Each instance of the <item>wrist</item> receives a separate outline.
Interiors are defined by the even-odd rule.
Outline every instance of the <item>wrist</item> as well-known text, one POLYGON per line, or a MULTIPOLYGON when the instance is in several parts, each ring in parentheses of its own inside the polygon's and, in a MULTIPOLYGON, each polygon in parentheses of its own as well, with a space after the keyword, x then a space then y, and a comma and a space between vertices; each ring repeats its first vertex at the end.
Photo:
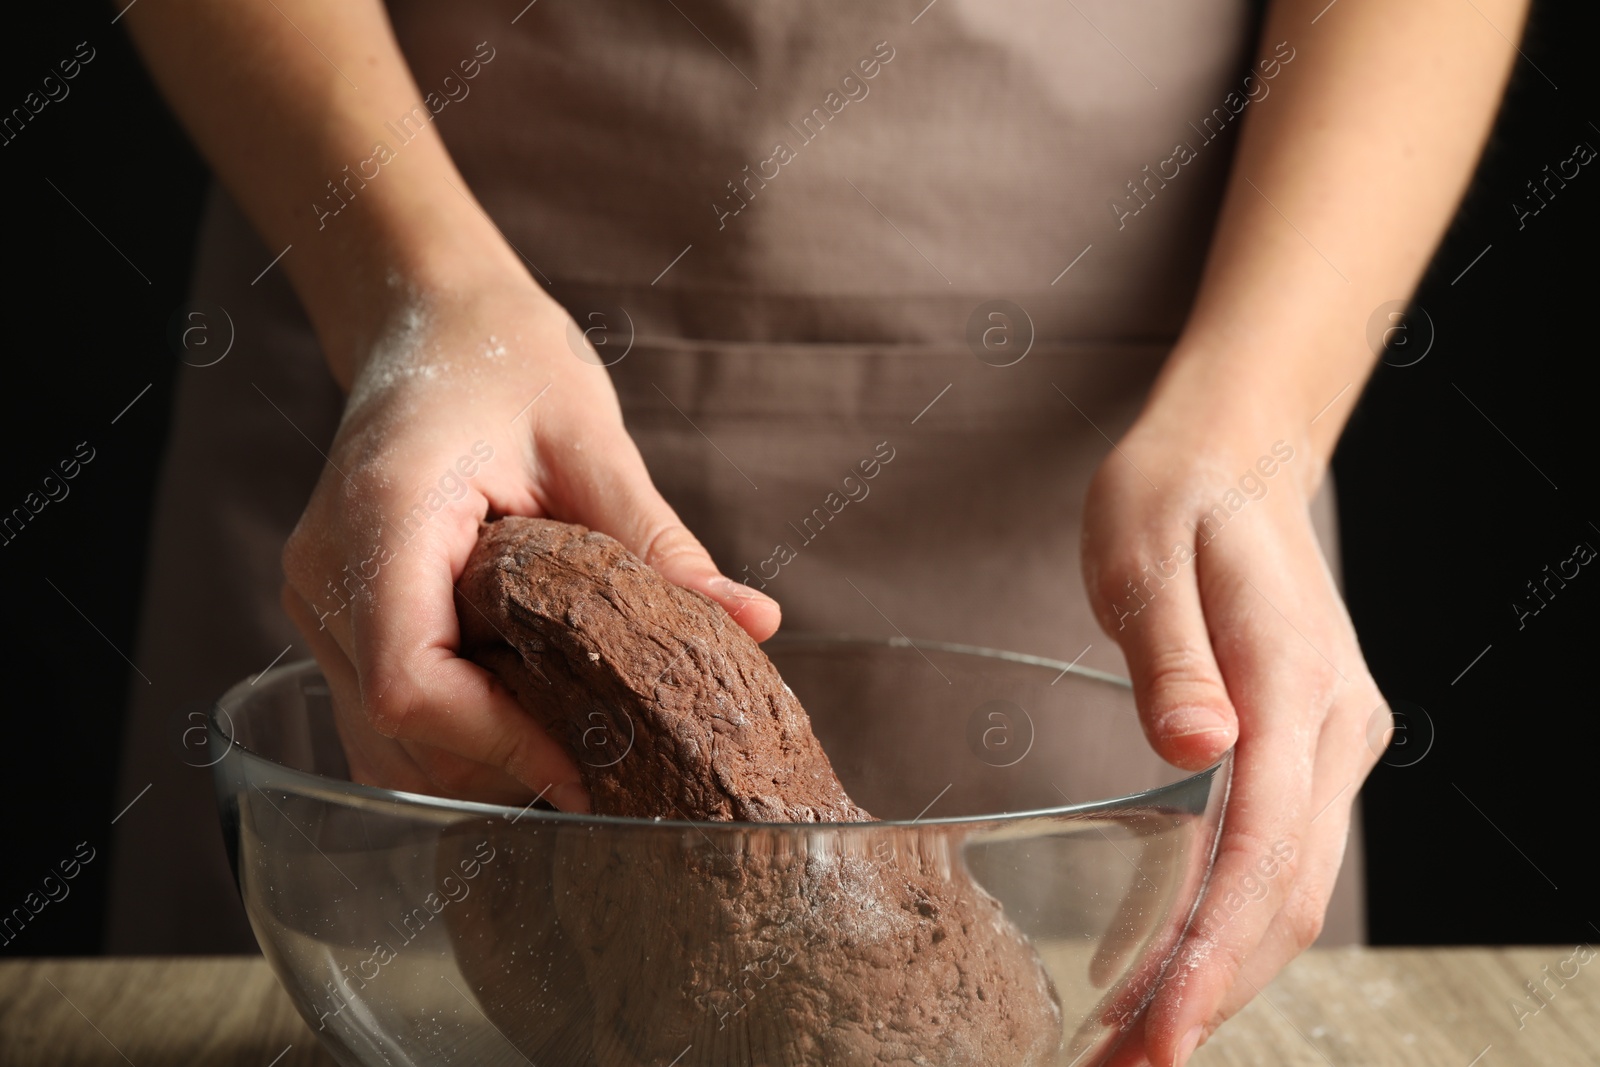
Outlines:
MULTIPOLYGON (((416 196, 414 190, 393 188, 386 197, 353 202, 336 217, 303 227, 302 239, 285 260, 292 282, 308 314, 335 379, 347 393, 382 340, 415 319, 417 312, 479 292, 513 292, 551 310, 556 306, 475 202, 445 186, 441 179, 437 196, 416 196)), ((453 183, 464 194, 464 183, 456 176, 453 183)))
POLYGON ((1292 475, 1293 484, 1309 500, 1325 476, 1333 444, 1314 432, 1324 419, 1313 425, 1301 384, 1285 373, 1282 361, 1249 359, 1240 349, 1204 349, 1180 341, 1164 366, 1135 425, 1133 432, 1149 441, 1161 441, 1164 452, 1228 478, 1255 464, 1262 457, 1275 456, 1292 475))
POLYGON ((1179 339, 1152 389, 1140 421, 1167 433, 1176 433, 1200 454, 1221 451, 1230 455, 1262 450, 1281 440, 1296 450, 1296 481, 1308 496, 1315 493, 1325 476, 1340 435, 1376 359, 1358 337, 1354 344, 1327 344, 1324 338, 1349 332, 1320 329, 1291 338, 1274 339, 1249 330, 1228 338, 1199 337, 1191 331, 1179 339))

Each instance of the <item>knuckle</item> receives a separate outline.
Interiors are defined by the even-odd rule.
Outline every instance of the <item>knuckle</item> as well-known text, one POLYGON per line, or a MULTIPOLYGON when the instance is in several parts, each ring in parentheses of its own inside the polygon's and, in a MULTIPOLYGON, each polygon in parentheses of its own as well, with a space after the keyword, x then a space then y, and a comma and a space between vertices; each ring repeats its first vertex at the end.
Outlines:
MULTIPOLYGON (((1254 863, 1256 857, 1262 854, 1265 841, 1252 831, 1241 829, 1236 829, 1230 833, 1224 833, 1222 841, 1219 843, 1214 868, 1218 872, 1231 872, 1234 867, 1246 869, 1254 863)), ((1219 889, 1224 887, 1219 883, 1214 883, 1219 889)))
POLYGON ((1370 712, 1365 722, 1361 724, 1367 749, 1361 758, 1365 768, 1369 770, 1378 762, 1393 740, 1398 721, 1397 717, 1387 701, 1380 701, 1370 712))
POLYGON ((1149 654, 1143 678, 1158 706, 1200 703, 1227 706, 1229 702, 1227 691, 1209 655, 1189 644, 1179 644, 1157 648, 1149 654))
POLYGON ((315 565, 313 547, 315 540, 307 528, 307 517, 302 516, 286 540, 280 555, 281 570, 289 585, 302 594, 310 593, 316 585, 314 578, 315 565))
POLYGON ((504 772, 514 778, 521 780, 531 761, 527 734, 521 730, 507 730, 497 734, 484 756, 488 765, 504 772))
POLYGON ((470 761, 451 754, 436 750, 429 750, 419 761, 430 782, 436 788, 448 794, 464 794, 473 790, 480 776, 481 768, 470 761))
POLYGON ((1090 590, 1096 601, 1097 607, 1104 611, 1130 597, 1134 578, 1139 572, 1140 565, 1133 556, 1121 552, 1112 557, 1095 561, 1090 576, 1090 590))
POLYGON ((1333 705, 1336 688, 1345 680, 1333 664, 1317 656, 1314 660, 1308 663, 1305 670, 1306 689, 1312 699, 1314 707, 1325 709, 1333 705))
POLYGON ((664 564, 676 558, 691 555, 705 555, 705 550, 685 526, 675 521, 668 521, 660 524, 646 537, 641 557, 646 564, 658 569, 664 564))
POLYGON ((1218 867, 1226 863, 1228 869, 1234 871, 1229 877, 1236 881, 1252 878, 1286 887, 1294 885, 1302 861, 1299 841, 1294 833, 1284 832, 1269 840, 1264 836, 1252 830, 1239 829, 1227 835, 1219 848, 1218 867))
POLYGON ((1198 932, 1187 950, 1188 965, 1191 969, 1202 967, 1211 968, 1226 976, 1230 986, 1234 976, 1242 971, 1248 959, 1248 941, 1232 934, 1229 928, 1229 919, 1217 919, 1214 912, 1206 918, 1203 928, 1198 932))
POLYGON ((1302 951, 1315 943, 1324 928, 1325 920, 1325 910, 1321 903, 1308 894, 1298 893, 1291 896, 1280 913, 1280 917, 1289 935, 1291 942, 1302 951))
POLYGON ((386 683, 381 683, 371 698, 365 701, 368 721, 376 732, 391 739, 406 739, 414 732, 417 719, 427 713, 419 687, 409 679, 398 673, 389 677, 386 683))
POLYGON ((1092 514, 1127 502, 1141 491, 1144 483, 1124 454, 1113 454, 1100 464, 1091 477, 1086 496, 1086 507, 1086 513, 1092 514))

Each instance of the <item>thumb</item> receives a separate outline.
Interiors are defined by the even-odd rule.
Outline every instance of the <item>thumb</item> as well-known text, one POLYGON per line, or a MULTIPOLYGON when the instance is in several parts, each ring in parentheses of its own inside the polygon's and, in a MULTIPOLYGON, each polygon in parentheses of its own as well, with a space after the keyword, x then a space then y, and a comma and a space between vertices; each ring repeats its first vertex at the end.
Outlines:
POLYGON ((611 457, 606 469, 584 472, 589 476, 567 479, 566 514, 555 516, 582 523, 617 538, 628 549, 674 584, 700 592, 717 602, 758 642, 771 636, 779 626, 782 611, 776 601, 753 588, 724 576, 701 544, 656 489, 634 443, 623 432, 621 441, 607 449, 584 449, 583 453, 611 457))
POLYGON ((1200 770, 1216 761, 1237 740, 1238 718, 1216 659, 1208 630, 1195 571, 1197 560, 1192 560, 1172 578, 1151 574, 1151 567, 1140 568, 1118 588, 1101 585, 1101 623, 1121 647, 1127 660, 1142 726, 1158 756, 1179 767, 1200 770))

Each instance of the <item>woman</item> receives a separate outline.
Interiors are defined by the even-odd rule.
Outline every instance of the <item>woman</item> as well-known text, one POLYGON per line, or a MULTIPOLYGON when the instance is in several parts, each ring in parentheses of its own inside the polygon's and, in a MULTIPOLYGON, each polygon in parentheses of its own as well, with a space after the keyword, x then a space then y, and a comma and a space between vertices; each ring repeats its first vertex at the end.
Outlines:
POLYGON ((1506 77, 1522 2, 1276 0, 1261 25, 1245 1, 1034 3, 797 4, 758 14, 709 0, 654 4, 353 3, 149 1, 125 18, 161 86, 228 189, 209 210, 196 295, 230 313, 237 347, 219 364, 185 372, 162 491, 141 662, 156 684, 135 705, 126 776, 159 784, 119 845, 116 947, 215 947, 242 933, 218 857, 189 877, 210 834, 204 771, 184 771, 164 749, 172 709, 262 669, 288 646, 309 647, 330 677, 356 774, 399 788, 584 809, 574 764, 478 668, 456 657, 452 587, 484 513, 547 514, 610 532, 673 580, 717 598, 755 638, 792 628, 908 633, 1051 655, 1129 671, 1155 758, 1197 769, 1235 746, 1237 764, 1212 904, 1270 854, 1293 854, 1256 905, 1203 908, 1182 957, 1189 973, 1151 1006, 1142 1046, 1153 1062, 1180 1062, 1332 919, 1342 939, 1360 936, 1351 868, 1335 889, 1357 789, 1380 752, 1388 714, 1363 661, 1319 540, 1331 527, 1323 489, 1329 455, 1375 357, 1364 338, 1374 309, 1411 292, 1469 177, 1506 77), (816 510, 866 460, 878 464, 870 495, 816 510))

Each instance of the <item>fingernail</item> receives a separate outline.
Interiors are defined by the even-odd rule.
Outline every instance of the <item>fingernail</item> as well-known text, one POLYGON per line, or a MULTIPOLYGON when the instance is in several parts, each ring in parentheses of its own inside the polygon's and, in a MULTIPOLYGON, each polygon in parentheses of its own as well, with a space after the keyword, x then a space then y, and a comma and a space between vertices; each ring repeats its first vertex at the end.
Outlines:
POLYGON ((1180 1043, 1175 1067, 1182 1067, 1188 1062, 1198 1045, 1203 1033, 1203 1027, 1197 1026, 1188 1032, 1180 1043))
POLYGON ((1182 709, 1171 713, 1162 719, 1158 732, 1165 738, 1175 739, 1212 734, 1225 734, 1228 728, 1224 725, 1215 713, 1204 709, 1182 709))
POLYGON ((591 811, 590 799, 586 790, 580 783, 566 783, 550 787, 545 798, 560 811, 573 813, 586 814, 591 811))
POLYGON ((766 595, 743 583, 737 582, 724 576, 717 576, 708 583, 711 588, 725 595, 741 599, 752 599, 756 598, 769 599, 766 595))

